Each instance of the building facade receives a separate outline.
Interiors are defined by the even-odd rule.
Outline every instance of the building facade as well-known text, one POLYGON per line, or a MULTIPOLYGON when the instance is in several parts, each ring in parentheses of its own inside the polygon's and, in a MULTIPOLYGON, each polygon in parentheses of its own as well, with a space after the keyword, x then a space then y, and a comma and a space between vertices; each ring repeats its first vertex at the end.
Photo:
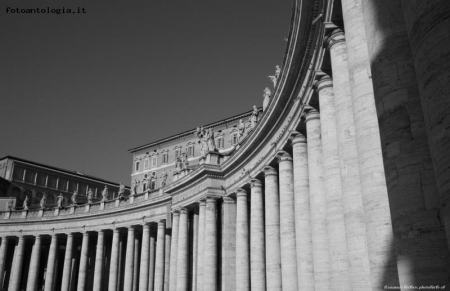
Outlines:
POLYGON ((133 156, 132 193, 128 199, 68 212, 30 211, 26 216, 3 212, 0 224, 0 281, 3 290, 152 290, 156 291, 187 290, 368 290, 409 289, 434 290, 449 287, 449 263, 450 213, 448 202, 449 193, 450 145, 447 132, 450 121, 450 1, 389 0, 294 1, 289 36, 283 63, 275 77, 273 91, 265 91, 263 109, 249 131, 236 140, 232 139, 239 116, 131 150, 133 156), (220 130, 225 136, 223 150, 216 145, 220 130))

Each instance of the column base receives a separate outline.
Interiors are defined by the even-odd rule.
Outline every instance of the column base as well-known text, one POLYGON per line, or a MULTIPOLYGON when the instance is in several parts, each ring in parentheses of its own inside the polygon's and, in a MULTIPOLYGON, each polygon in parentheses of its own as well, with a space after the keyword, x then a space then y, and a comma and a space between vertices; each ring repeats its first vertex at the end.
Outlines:
POLYGON ((22 210, 22 215, 21 216, 22 218, 26 218, 28 213, 28 210, 22 210))
POLYGON ((71 205, 73 206, 70 206, 70 211, 69 212, 70 214, 74 214, 75 210, 75 205, 71 205))
POLYGON ((44 209, 39 209, 38 216, 39 217, 43 217, 44 211, 44 209))
POLYGON ((86 204, 85 207, 85 212, 90 212, 90 207, 91 205, 90 204, 86 204))
POLYGON ((59 216, 60 210, 59 208, 55 208, 54 211, 54 216, 59 216))
POLYGON ((133 195, 129 196, 129 204, 133 204, 134 203, 134 199, 135 197, 136 196, 133 195))
POLYGON ((105 208, 105 202, 103 201, 101 202, 100 203, 100 210, 104 210, 105 208))
POLYGON ((115 207, 119 207, 120 203, 120 201, 118 198, 115 203, 115 207))

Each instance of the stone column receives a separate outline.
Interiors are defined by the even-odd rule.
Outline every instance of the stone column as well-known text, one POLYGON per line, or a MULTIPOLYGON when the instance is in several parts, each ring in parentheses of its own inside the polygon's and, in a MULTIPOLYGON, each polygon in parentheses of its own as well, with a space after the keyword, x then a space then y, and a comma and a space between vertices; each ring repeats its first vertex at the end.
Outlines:
POLYGON ((236 246, 236 290, 242 291, 246 291, 250 290, 250 257, 249 234, 248 207, 248 201, 247 192, 243 189, 238 189, 236 193, 237 200, 236 203, 236 246))
MULTIPOLYGON (((446 267, 449 257, 445 230, 442 228, 439 215, 440 199, 427 138, 425 122, 411 49, 400 0, 386 1, 378 1, 368 0, 363 3, 362 9, 369 52, 375 101, 377 109, 382 151, 383 155, 395 240, 395 244, 391 241, 390 252, 394 253, 395 245, 399 279, 389 285, 408 286, 449 285, 446 267), (427 232, 422 231, 423 225, 427 225, 427 232)), ((421 8, 439 7, 439 14, 444 6, 428 3, 421 8)), ((419 27, 422 29, 427 24, 435 23, 443 18, 434 16, 433 22, 422 23, 419 27)), ((395 266, 384 266, 388 273, 396 275, 395 266)), ((429 60, 428 55, 420 60, 421 65, 429 60)), ((448 43, 448 38, 437 38, 448 43)), ((407 6, 415 1, 407 1, 407 6)), ((443 56, 439 55, 439 64, 443 56)), ((417 2, 420 6, 423 2, 417 2)))
POLYGON ((204 236, 205 226, 206 202, 203 198, 199 202, 199 221, 198 244, 198 256, 197 263, 198 261, 197 276, 197 291, 204 291, 203 288, 203 281, 204 259, 204 242, 205 234, 204 236))
POLYGON ((134 245, 134 259, 133 264, 134 262, 133 275, 133 285, 132 290, 134 291, 138 291, 139 281, 139 264, 140 244, 139 237, 135 236, 134 245))
POLYGON ((321 130, 319 117, 319 113, 313 109, 306 116, 306 126, 308 138, 307 148, 308 152, 309 185, 310 191, 312 236, 315 280, 315 286, 317 290, 332 290, 332 286, 330 278, 330 262, 327 227, 327 203, 325 193, 323 177, 322 143, 321 138, 321 130))
POLYGON ((143 227, 142 239, 141 254, 141 258, 140 262, 141 264, 140 268, 139 281, 139 290, 142 291, 147 291, 148 289, 149 273, 149 259, 150 247, 149 243, 150 235, 150 225, 148 224, 144 224, 143 227))
POLYGON ((280 204, 280 236, 281 250, 282 282, 283 290, 298 290, 297 273, 297 265, 295 222, 295 211, 293 171, 293 166, 292 157, 287 152, 281 151, 278 153, 279 171, 279 182, 280 204))
POLYGON ((79 267, 78 280, 77 290, 80 291, 85 291, 86 287, 87 275, 88 262, 89 246, 89 233, 84 231, 83 236, 80 259, 79 267))
POLYGON ((177 275, 176 282, 177 286, 176 291, 188 291, 188 279, 189 271, 188 260, 189 256, 188 249, 189 244, 188 239, 188 210, 185 208, 180 208, 179 228, 178 235, 177 266, 177 275))
MULTIPOLYGON (((72 267, 71 269, 72 264, 73 252, 73 235, 74 234, 71 233, 67 234, 67 239, 65 253, 64 260, 63 273, 62 278, 61 291, 69 291, 69 288, 71 279, 72 267)), ((26 290, 29 291, 33 291, 31 290, 26 290)))
POLYGON ((217 197, 207 197, 206 200, 205 222, 205 226, 204 267, 204 281, 203 285, 205 290, 213 291, 217 290, 217 275, 218 265, 217 242, 217 237, 218 233, 217 228, 217 207, 216 205, 217 197))
POLYGON ((149 261, 148 286, 148 290, 153 290, 154 283, 155 269, 155 265, 156 245, 156 232, 151 229, 150 230, 150 242, 149 247, 150 251, 149 256, 149 261))
POLYGON ((165 235, 165 220, 160 220, 158 223, 157 237, 156 256, 154 282, 154 291, 163 291, 164 285, 164 272, 165 268, 164 265, 165 235))
POLYGON ((93 289, 96 290, 100 290, 102 285, 103 270, 104 252, 104 231, 99 229, 98 233, 97 246, 96 250, 95 267, 94 280, 93 289))
MULTIPOLYGON (((386 274, 386 260, 390 266, 396 261, 389 251, 393 238, 393 234, 386 182, 381 147, 379 128, 371 78, 371 74, 365 29, 363 18, 361 0, 342 0, 343 19, 346 33, 348 64, 353 105, 353 112, 355 123, 355 133, 362 192, 368 249, 368 254, 370 261, 370 268, 372 288, 378 290, 385 287, 386 277, 394 276, 394 273, 386 274)), ((428 57, 428 55, 421 57, 421 60, 428 57)))
POLYGON ((320 110, 320 132, 315 131, 315 137, 321 139, 323 167, 323 179, 326 202, 326 219, 328 238, 328 248, 330 263, 330 281, 332 290, 351 290, 349 278, 347 244, 345 230, 345 224, 341 185, 341 176, 339 158, 339 148, 337 136, 336 119, 336 112, 332 79, 328 76, 323 76, 316 84, 316 89, 319 96, 320 110), (320 137, 316 136, 320 133, 320 137))
POLYGON ((116 291, 117 289, 118 275, 119 253, 120 234, 119 229, 115 228, 113 231, 113 234, 111 250, 111 260, 109 274, 109 279, 108 290, 111 291, 116 291))
POLYGON ((171 245, 171 239, 172 229, 166 228, 165 235, 165 248, 164 275, 164 290, 169 290, 170 276, 170 271, 171 245))
MULTIPOLYGON (((298 132, 294 131, 291 136, 293 156, 294 187, 295 199, 296 225, 297 268, 298 276, 298 286, 305 290, 315 290, 314 271, 311 220, 311 215, 309 189, 309 175, 308 158, 306 138, 298 132)), ((268 201, 268 180, 266 177, 266 209, 268 201)), ((270 172, 266 170, 266 176, 270 174, 276 176, 276 171, 270 168, 270 172)), ((270 183, 272 189, 274 188, 273 184, 277 185, 277 181, 270 183)))
POLYGON ((347 247, 349 262, 349 276, 352 290, 371 290, 372 287, 366 233, 366 229, 358 160, 353 113, 348 71, 347 56, 347 46, 345 42, 344 34, 341 30, 337 29, 328 36, 328 48, 330 52, 331 62, 333 74, 333 86, 335 98, 336 118, 336 124, 338 140, 341 177, 341 189, 343 201, 347 243, 347 247))
MULTIPOLYGON (((32 251, 29 269, 27 283, 27 291, 36 291, 37 289, 37 281, 39 270, 40 263, 41 249, 42 245, 41 244, 41 235, 36 235, 35 240, 32 251)), ((0 279, 0 287, 2 283, 0 279)))
POLYGON ((222 210, 222 236, 221 234, 222 242, 222 279, 221 277, 222 289, 220 290, 235 291, 236 289, 236 202, 231 198, 227 197, 223 197, 222 210))
POLYGON ((264 217, 264 201, 261 181, 253 178, 250 182, 251 187, 250 220, 250 254, 251 288, 253 290, 266 290, 265 246, 264 217))
POLYGON ((170 258, 170 269, 168 281, 169 281, 169 286, 168 286, 170 291, 176 291, 177 285, 177 262, 178 254, 177 256, 178 248, 178 240, 179 226, 180 214, 178 210, 174 210, 173 212, 172 229, 172 234, 170 250, 171 255, 170 258))
POLYGON ((45 291, 52 291, 54 287, 55 276, 57 249, 58 251, 58 238, 56 234, 52 234, 51 239, 51 243, 50 245, 46 271, 45 278, 45 291))
POLYGON ((22 271, 23 261, 24 251, 24 247, 25 241, 23 236, 22 235, 18 237, 18 243, 15 249, 14 254, 13 265, 12 265, 10 278, 8 290, 15 291, 19 291, 20 286, 20 282, 22 271))
POLYGON ((195 291, 197 286, 197 269, 198 263, 197 265, 198 251, 198 231, 199 215, 198 210, 199 209, 195 210, 192 217, 193 217, 193 244, 192 267, 192 275, 191 286, 191 290, 195 291))
POLYGON ((2 237, 1 237, 0 256, 0 284, 3 284, 4 278, 5 269, 6 263, 6 256, 8 248, 8 237, 4 236, 2 237))
POLYGON ((133 286, 133 282, 134 260, 134 253, 135 241, 134 243, 135 237, 135 231, 133 227, 132 226, 128 228, 127 244, 126 249, 125 271, 124 282, 124 290, 132 290, 133 286))

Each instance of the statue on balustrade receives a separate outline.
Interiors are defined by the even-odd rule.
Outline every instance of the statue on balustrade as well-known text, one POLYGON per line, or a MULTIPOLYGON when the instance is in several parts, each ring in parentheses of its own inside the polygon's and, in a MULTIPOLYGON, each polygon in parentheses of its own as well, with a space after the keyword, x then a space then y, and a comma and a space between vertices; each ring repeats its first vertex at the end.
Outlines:
MULTIPOLYGON (((132 184, 131 191, 131 195, 136 195, 138 192, 139 183, 140 183, 136 178, 132 184)), ((146 177, 143 181, 143 183, 145 183, 146 179, 146 177)), ((142 184, 145 185, 146 185, 146 184, 142 184)))
POLYGON ((59 196, 58 195, 57 204, 57 208, 62 208, 62 205, 63 199, 64 198, 61 192, 59 196))
MULTIPOLYGON (((71 199, 72 205, 77 205, 77 197, 78 195, 77 190, 74 190, 73 195, 72 193, 71 199)), ((89 190, 87 191, 92 191, 89 187, 89 190)))
POLYGON ((257 105, 254 105, 252 114, 249 119, 250 124, 250 128, 251 130, 256 127, 256 125, 258 121, 259 112, 256 106, 257 105))
POLYGON ((45 207, 47 196, 47 194, 44 194, 40 201, 40 208, 42 209, 46 208, 45 207))
POLYGON ((166 171, 164 170, 161 176, 159 177, 163 179, 161 181, 160 188, 161 188, 165 187, 168 175, 166 171))
POLYGON ((120 200, 124 199, 125 190, 125 186, 121 183, 120 182, 118 195, 117 199, 120 200))
POLYGON ((263 97, 264 97, 263 104, 263 112, 265 112, 271 100, 270 97, 271 99, 271 94, 272 94, 270 89, 267 87, 266 87, 263 92, 264 92, 263 97))
POLYGON ((28 198, 29 200, 28 196, 25 196, 25 198, 23 202, 23 210, 28 210, 29 209, 28 206, 28 198))
POLYGON ((108 200, 108 189, 106 185, 105 185, 104 189, 102 191, 102 200, 100 201, 104 202, 108 200))
POLYGON ((276 75, 270 76, 267 77, 271 80, 272 84, 273 82, 274 88, 275 88, 277 84, 281 71, 281 69, 277 64, 275 74, 276 75))
POLYGON ((238 138, 239 142, 243 139, 245 131, 245 124, 244 124, 242 119, 239 120, 238 129, 238 134, 239 132, 238 138))
POLYGON ((155 172, 153 172, 151 176, 148 179, 149 182, 148 187, 149 185, 149 190, 155 190, 156 188, 156 183, 157 177, 155 172))
POLYGON ((87 196, 88 204, 91 204, 93 199, 93 193, 92 191, 88 191, 87 196))
POLYGON ((199 142, 201 144, 201 148, 200 150, 202 154, 202 157, 206 157, 206 156, 209 152, 213 152, 217 151, 215 144, 214 133, 212 129, 213 128, 206 129, 197 127, 196 136, 200 139, 199 142))
POLYGON ((187 170, 188 168, 189 163, 188 162, 187 155, 185 152, 181 154, 180 163, 181 169, 183 169, 187 170))
POLYGON ((6 207, 6 211, 12 211, 13 209, 14 200, 11 196, 9 201, 8 199, 8 201, 6 207))

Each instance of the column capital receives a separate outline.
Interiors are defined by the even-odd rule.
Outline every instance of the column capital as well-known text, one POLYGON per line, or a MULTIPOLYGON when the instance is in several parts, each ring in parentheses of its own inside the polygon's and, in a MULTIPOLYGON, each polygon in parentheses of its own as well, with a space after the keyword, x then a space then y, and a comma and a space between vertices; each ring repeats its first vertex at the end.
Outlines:
POLYGON ((308 122, 315 119, 320 119, 320 113, 315 109, 310 110, 305 116, 306 120, 306 122, 308 122))
MULTIPOLYGON (((327 75, 323 76, 313 85, 318 93, 323 89, 333 87, 333 81, 331 77, 327 75)), ((320 96, 319 97, 320 99, 320 96)))
POLYGON ((250 180, 250 184, 251 188, 257 187, 261 188, 262 186, 262 184, 260 180, 255 178, 254 178, 250 180))
POLYGON ((179 214, 188 214, 188 209, 185 207, 181 207, 183 208, 180 208, 179 212, 181 213, 179 214))
POLYGON ((103 236, 104 232, 104 229, 99 229, 101 230, 97 230, 98 235, 99 234, 102 234, 103 236))
POLYGON ((301 133, 296 131, 292 131, 290 136, 289 138, 291 141, 293 145, 299 143, 307 143, 306 137, 302 134, 301 133))
POLYGON ((235 200, 229 197, 223 197, 222 200, 223 198, 223 203, 226 204, 234 204, 236 203, 235 200))
POLYGON ((146 222, 145 221, 142 225, 144 230, 146 228, 150 229, 150 223, 146 222))
POLYGON ((202 206, 206 205, 206 199, 204 198, 202 198, 198 200, 199 206, 202 206))
POLYGON ((173 209, 172 212, 173 216, 179 216, 180 214, 180 209, 173 209))
POLYGON ((267 165, 263 167, 262 171, 265 175, 266 177, 270 175, 274 175, 277 176, 278 174, 275 168, 272 167, 268 165, 267 165))
POLYGON ((345 35, 343 30, 338 28, 334 30, 327 35, 324 40, 324 44, 326 45, 327 49, 330 49, 335 45, 339 43, 345 43, 345 35))
POLYGON ((279 151, 278 151, 276 156, 278 160, 278 163, 285 161, 291 161, 293 160, 291 155, 285 151, 281 150, 279 151))
POLYGON ((158 226, 162 225, 165 226, 166 220, 167 219, 160 219, 158 222, 158 226))
POLYGON ((209 196, 207 197, 206 198, 206 204, 209 204, 216 203, 216 201, 220 198, 216 196, 209 196))
POLYGON ((245 189, 239 188, 237 189, 236 190, 236 196, 239 197, 247 197, 247 191, 245 189))

